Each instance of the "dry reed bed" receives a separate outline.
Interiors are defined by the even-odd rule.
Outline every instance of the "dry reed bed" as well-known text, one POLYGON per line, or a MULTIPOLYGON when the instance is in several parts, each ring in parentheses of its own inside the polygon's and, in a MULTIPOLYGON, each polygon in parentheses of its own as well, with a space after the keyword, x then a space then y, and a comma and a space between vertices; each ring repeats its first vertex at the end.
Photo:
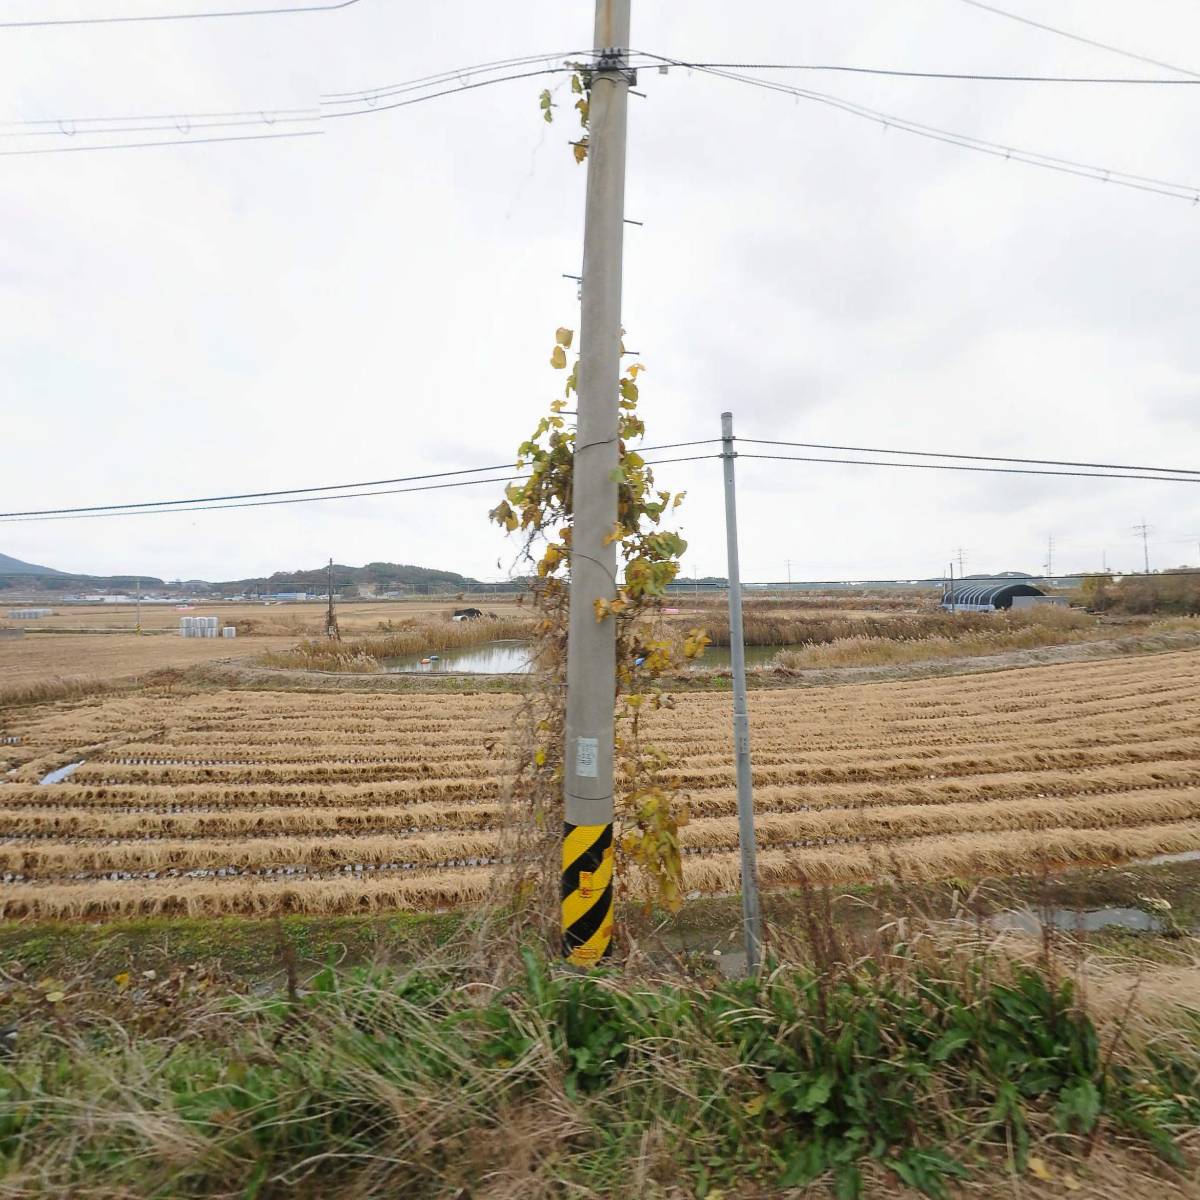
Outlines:
MULTIPOLYGON (((10 877, 0 908, 6 916, 110 917, 152 913, 354 912, 471 903, 487 894, 490 869, 463 865, 498 857, 502 847, 503 777, 511 760, 512 696, 178 691, 160 695, 119 695, 8 713, 0 732, 22 739, 1 751, 15 771, 0 781, 0 869, 10 877), (88 761, 64 784, 37 786, 41 772, 82 757, 88 761), (185 876, 219 868, 239 872, 221 878, 185 876), (101 873, 135 877, 71 880, 101 873), (150 871, 181 877, 136 878, 150 871)), ((1187 652, 958 678, 751 694, 762 872, 765 883, 986 874, 1200 848, 1200 690, 1194 683, 1198 654, 1187 652)), ((697 891, 732 891, 737 885, 736 825, 727 694, 687 693, 678 697, 676 711, 649 719, 646 736, 668 750, 673 774, 687 792, 693 819, 683 832, 686 886, 697 891)))

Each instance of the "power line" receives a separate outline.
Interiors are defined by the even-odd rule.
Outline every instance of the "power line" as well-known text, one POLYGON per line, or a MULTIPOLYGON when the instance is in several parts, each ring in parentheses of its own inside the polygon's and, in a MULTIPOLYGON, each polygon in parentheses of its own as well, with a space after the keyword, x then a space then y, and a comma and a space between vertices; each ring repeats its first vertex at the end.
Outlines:
POLYGON ((573 71, 571 67, 563 66, 516 73, 462 84, 458 86, 382 105, 368 103, 368 107, 336 112, 324 113, 325 118, 330 119, 389 111, 439 98, 501 83, 573 71))
MULTIPOLYGON (((695 69, 712 76, 826 105, 889 128, 996 157, 1100 182, 1109 183, 1200 204, 1200 187, 1140 175, 1004 145, 924 124, 851 102, 835 96, 775 81, 756 78, 728 71, 697 66, 695 69)), ((686 66, 682 60, 652 56, 665 63, 686 66)))
POLYGON ((703 62, 681 61, 678 65, 694 69, 759 70, 785 70, 858 74, 889 77, 970 81, 1110 85, 1194 86, 1200 82, 1200 77, 1193 79, 1171 79, 1121 76, 1117 77, 1076 76, 933 71, 881 68, 834 64, 703 62))
POLYGON ((63 26, 75 26, 128 23, 279 15, 340 10, 357 4, 361 0, 337 0, 337 2, 317 5, 292 6, 281 8, 252 9, 159 14, 127 15, 57 19, 46 19, 0 22, 0 28, 21 28, 63 26))
POLYGON ((98 505, 42 510, 17 511, 0 513, 0 518, 62 515, 150 508, 170 507, 226 501, 266 498, 424 481, 454 476, 508 470, 510 463, 482 467, 344 484, 282 489, 271 491, 104 505, 98 505))
MULTIPOLYGON (((423 487, 406 487, 377 491, 350 491, 346 489, 376 488, 382 485, 416 483, 455 476, 513 470, 507 463, 480 467, 334 485, 325 485, 251 493, 53 509, 16 511, 0 513, 0 521, 8 522, 164 513, 202 511, 212 508, 238 508, 326 500, 335 500, 492 482, 499 482, 528 477, 516 473, 487 479, 465 479, 423 487), (337 495, 314 495, 337 491, 337 495), (226 501, 244 501, 248 503, 223 503, 226 501)), ((702 440, 635 448, 639 454, 710 444, 720 439, 702 440)), ((665 459, 647 460, 647 466, 702 460, 713 455, 694 455, 665 459)))
POLYGON ((272 500, 257 500, 227 504, 202 505, 166 508, 149 508, 136 510, 85 512, 38 516, 0 518, 0 523, 13 523, 70 520, 212 511, 274 506, 428 491, 490 483, 503 483, 529 476, 510 474, 503 476, 406 487, 329 495, 296 496, 272 500))
POLYGON ((1092 47, 1101 49, 1127 58, 1173 71, 1200 80, 1200 73, 1167 62, 1126 50, 1120 47, 1105 43, 1025 17, 977 0, 960 0, 970 6, 1092 47))
POLYGON ((1152 466, 1027 458, 925 451, 904 450, 891 448, 867 447, 737 437, 736 441, 760 445, 767 445, 861 453, 887 454, 934 458, 947 458, 976 461, 1016 463, 1025 465, 1054 466, 1142 472, 1164 472, 1179 475, 1200 475, 1200 469, 1156 467, 1152 466))
POLYGON ((25 156, 145 148, 194 145, 323 136, 324 130, 301 130, 292 132, 211 137, 191 139, 187 138, 145 142, 89 144, 73 146, 10 150, 0 150, 0 156, 25 156))
POLYGON ((455 79, 469 78, 480 73, 524 66, 543 61, 548 66, 554 61, 580 55, 580 51, 565 51, 559 53, 535 54, 492 61, 459 68, 452 68, 434 74, 368 89, 361 89, 353 91, 322 93, 321 100, 326 104, 356 103, 373 97, 384 98, 392 94, 416 89, 421 86, 433 86, 455 79))
POLYGON ((196 130, 263 125, 269 126, 314 123, 321 121, 321 115, 317 109, 279 109, 207 114, 161 114, 123 117, 43 118, 24 121, 0 122, 0 138, 15 139, 53 136, 69 138, 164 131, 187 135, 196 130), (139 125, 130 122, 156 122, 139 125))
POLYGON ((1163 475, 1106 473, 1096 472, 974 466, 954 464, 867 461, 854 459, 739 453, 740 458, 897 468, 1045 476, 1060 476, 1114 479, 1138 479, 1163 482, 1177 482, 1200 484, 1200 478, 1163 475))
POLYGON ((169 124, 135 125, 119 124, 108 127, 78 130, 63 128, 0 132, 0 138, 12 139, 53 136, 69 138, 173 131, 186 135, 196 130, 282 124, 286 125, 318 122, 322 118, 316 113, 305 116, 272 118, 264 116, 248 119, 209 121, 192 121, 185 118, 171 119, 169 124))
MULTIPOLYGON (((862 588, 885 586, 943 588, 946 582, 944 576, 915 575, 890 579, 839 579, 787 581, 775 580, 743 582, 744 587, 794 589, 822 586, 841 586, 851 588, 862 588)), ((1107 575, 1115 579, 1157 579, 1167 577, 1185 577, 1193 579, 1200 577, 1200 567, 1186 570, 1167 570, 1150 573, 1088 570, 1057 571, 1054 575, 1031 575, 1009 576, 983 572, 964 577, 969 581, 1006 581, 1014 583, 1046 582, 1050 579, 1068 579, 1107 575)), ((680 578, 671 586, 676 590, 682 590, 692 583, 680 578)), ((724 589, 728 584, 708 585, 716 590, 724 589)))

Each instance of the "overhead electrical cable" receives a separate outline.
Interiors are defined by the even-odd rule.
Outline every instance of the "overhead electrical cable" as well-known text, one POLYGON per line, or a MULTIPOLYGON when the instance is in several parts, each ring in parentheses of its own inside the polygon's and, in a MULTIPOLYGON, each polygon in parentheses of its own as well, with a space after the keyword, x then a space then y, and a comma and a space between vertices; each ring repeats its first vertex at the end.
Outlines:
POLYGON ((329 495, 294 496, 282 499, 249 501, 227 504, 200 505, 168 508, 150 508, 134 510, 66 513, 68 514, 0 518, 0 523, 13 523, 156 515, 276 506, 428 491, 490 483, 503 483, 528 476, 510 474, 502 476, 387 489, 329 495))
POLYGON ((358 4, 361 0, 336 0, 332 3, 284 7, 279 8, 245 9, 176 13, 138 14, 72 18, 54 18, 14 21, 0 21, 0 28, 20 28, 91 25, 247 17, 333 11, 344 9, 358 4))
POLYGON ((1048 75, 937 71, 868 67, 851 65, 753 62, 705 62, 681 61, 678 65, 693 69, 760 70, 778 70, 858 74, 887 77, 959 81, 1111 85, 1195 86, 1200 83, 1200 78, 1163 78, 1159 77, 1048 75))
MULTIPOLYGON (((743 581, 743 587, 793 589, 823 586, 843 586, 849 588, 863 588, 877 586, 926 587, 943 587, 948 581, 947 576, 914 575, 889 579, 852 579, 743 581)), ((1018 576, 992 575, 983 572, 964 577, 966 582, 1009 582, 1014 584, 1093 576, 1109 576, 1115 579, 1155 579, 1163 577, 1197 577, 1200 569, 1166 570, 1147 575, 1143 572, 1124 572, 1111 569, 1056 572, 1052 575, 1023 575, 1018 576)), ((690 591, 691 581, 680 577, 670 585, 673 592, 690 591)), ((726 591, 728 583, 705 585, 701 580, 698 590, 726 591)))
POLYGON ((319 114, 314 113, 306 116, 272 118, 264 116, 255 118, 208 121, 179 118, 161 118, 170 122, 165 124, 100 126, 86 129, 58 128, 41 128, 34 130, 0 131, 0 138, 9 139, 40 137, 65 137, 69 139, 79 137, 112 136, 151 132, 174 132, 187 136, 194 130, 243 127, 299 124, 320 122, 321 118, 319 114))
MULTIPOLYGON (((833 96, 777 81, 763 79, 718 69, 698 67, 694 69, 711 76, 829 106, 880 125, 995 157, 1093 180, 1131 188, 1200 204, 1200 186, 1140 175, 992 142, 917 122, 833 96)), ((684 61, 664 58, 663 63, 685 66, 684 61)))
POLYGON ((324 130, 300 130, 290 132, 238 135, 198 138, 185 138, 145 142, 88 144, 9 150, 0 150, 0 156, 23 156, 55 154, 177 146, 187 146, 220 143, 286 139, 323 136, 324 130))
POLYGON ((1049 25, 978 0, 960 0, 964 4, 1068 39, 1083 44, 1122 56, 1126 58, 1173 71, 1200 80, 1200 73, 1160 60, 1134 52, 1053 26, 1049 25))
POLYGON ((894 468, 1042 476, 1064 476, 1109 479, 1135 479, 1162 482, 1177 482, 1193 484, 1200 484, 1200 477, 1182 476, 1059 470, 1027 468, 975 466, 960 464, 950 464, 872 461, 853 459, 764 454, 756 453, 751 454, 739 453, 738 459, 756 459, 894 468))
POLYGON ((60 118, 41 118, 0 122, 0 139, 18 139, 47 137, 80 138, 121 135, 150 132, 174 132, 186 137, 196 130, 259 126, 272 127, 319 123, 321 112, 315 108, 288 108, 196 113, 177 112, 105 117, 99 116, 60 118))
POLYGON ((586 52, 564 51, 559 53, 535 54, 492 61, 458 68, 451 68, 438 73, 371 88, 342 92, 323 93, 321 99, 324 104, 356 103, 371 97, 384 98, 391 94, 426 87, 435 86, 456 79, 465 79, 481 73, 505 70, 541 62, 548 67, 555 63, 567 65, 561 61, 586 52))
POLYGON ((568 66, 548 67, 464 83, 438 91, 413 96, 409 98, 384 104, 366 102, 367 106, 344 111, 326 112, 324 116, 329 119, 383 112, 501 83, 569 72, 574 69, 568 66))
MULTIPOLYGON (((224 494, 212 496, 38 510, 0 512, 0 519, 83 515, 88 514, 114 514, 132 510, 193 511, 178 506, 206 505, 217 502, 251 500, 325 492, 346 492, 350 489, 363 489, 395 484, 416 483, 458 476, 513 470, 512 464, 502 463, 492 465, 333 485, 322 485, 249 493, 224 494)), ((716 443, 719 438, 690 441, 635 448, 637 453, 644 454, 716 443)), ((660 462, 693 461, 689 458, 656 460, 660 462)), ((342 496, 318 497, 331 499, 346 498, 342 496)), ((478 482, 474 480, 462 480, 463 484, 478 482)))
POLYGON ((1031 465, 1145 472, 1160 472, 1181 475, 1200 475, 1200 469, 1149 466, 1138 464, 1119 464, 1064 460, 1053 460, 992 455, 985 455, 829 444, 754 438, 739 436, 733 440, 742 443, 861 453, 884 454, 933 458, 946 458, 976 461, 1012 463, 1031 465))
MULTIPOLYGON (((525 479, 531 476, 514 472, 505 475, 414 486, 326 495, 293 496, 281 499, 253 500, 229 504, 219 504, 164 508, 148 508, 133 510, 80 512, 51 515, 0 517, 0 523, 14 523, 143 516, 277 506, 421 492, 492 483, 506 483, 525 479)), ((713 454, 647 461, 647 465, 654 465, 714 459, 720 456, 713 454)))

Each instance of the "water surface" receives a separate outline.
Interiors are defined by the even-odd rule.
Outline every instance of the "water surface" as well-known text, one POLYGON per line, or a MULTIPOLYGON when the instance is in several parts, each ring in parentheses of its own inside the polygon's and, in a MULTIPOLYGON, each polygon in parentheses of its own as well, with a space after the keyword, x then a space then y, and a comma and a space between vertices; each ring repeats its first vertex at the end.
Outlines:
MULTIPOLYGON (((470 674, 531 673, 533 649, 531 643, 520 640, 497 640, 472 647, 434 651, 426 655, 412 655, 381 659, 383 670, 388 673, 408 673, 412 672, 470 674), (431 658, 424 664, 422 658, 431 658)), ((729 647, 709 647, 703 656, 692 665, 696 668, 728 669, 731 665, 729 647)), ((779 651, 791 647, 769 646, 747 646, 746 661, 748 667, 770 664, 779 651)))

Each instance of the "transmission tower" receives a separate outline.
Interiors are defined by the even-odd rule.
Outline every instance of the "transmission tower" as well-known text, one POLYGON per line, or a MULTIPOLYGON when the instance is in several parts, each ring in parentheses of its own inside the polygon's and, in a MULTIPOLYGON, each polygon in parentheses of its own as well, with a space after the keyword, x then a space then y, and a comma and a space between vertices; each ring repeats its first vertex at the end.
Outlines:
POLYGON ((340 633, 334 606, 333 581, 333 561, 330 557, 327 569, 327 584, 328 602, 325 627, 326 636, 331 640, 341 641, 340 633))
POLYGON ((1152 530, 1143 517, 1143 522, 1133 527, 1135 533, 1140 535, 1143 541, 1145 574, 1150 575, 1150 567, 1148 551, 1148 535, 1152 530))

